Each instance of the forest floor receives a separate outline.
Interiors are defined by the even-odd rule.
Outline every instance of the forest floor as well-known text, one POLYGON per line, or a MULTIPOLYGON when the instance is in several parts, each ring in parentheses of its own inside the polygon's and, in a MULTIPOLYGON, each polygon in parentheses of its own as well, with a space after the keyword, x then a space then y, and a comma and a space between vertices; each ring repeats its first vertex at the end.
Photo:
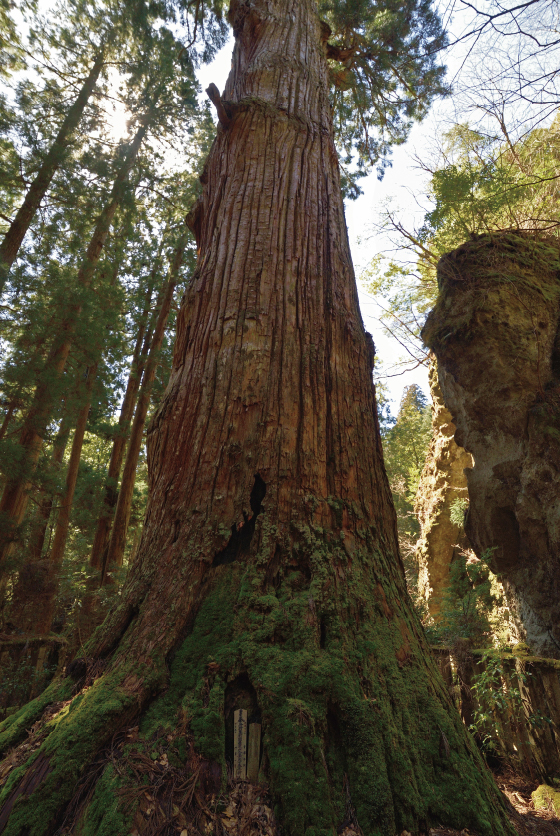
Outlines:
MULTIPOLYGON (((508 769, 503 769, 493 774, 497 784, 506 797, 509 803, 509 818, 520 836, 560 836, 560 819, 553 811, 535 810, 531 795, 538 785, 538 781, 530 781, 526 777, 518 775, 508 769)), ((477 836, 474 832, 466 829, 460 831, 447 828, 435 828, 430 830, 430 836, 477 836)))

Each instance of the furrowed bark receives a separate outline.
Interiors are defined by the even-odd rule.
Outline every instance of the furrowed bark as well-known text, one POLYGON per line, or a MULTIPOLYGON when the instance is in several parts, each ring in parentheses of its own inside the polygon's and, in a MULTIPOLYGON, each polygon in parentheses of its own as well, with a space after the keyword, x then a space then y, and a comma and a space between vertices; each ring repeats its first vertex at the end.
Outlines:
POLYGON ((24 238, 55 173, 63 160, 66 151, 80 122, 84 110, 92 94, 104 64, 104 52, 102 48, 96 57, 89 74, 84 82, 76 100, 70 108, 55 139, 26 195, 24 201, 0 245, 0 293, 2 293, 10 270, 24 238))
MULTIPOLYGON (((24 422, 19 443, 25 451, 25 466, 21 475, 7 483, 0 501, 0 515, 4 529, 0 537, 0 569, 10 553, 17 538, 17 530, 25 517, 28 501, 28 482, 36 466, 41 450, 44 436, 59 394, 58 387, 73 341, 76 322, 82 307, 76 304, 61 325, 59 335, 52 345, 46 361, 42 377, 35 390, 32 404, 24 422)), ((152 107, 142 119, 113 185, 110 197, 97 222, 83 262, 77 276, 77 284, 86 287, 90 286, 116 211, 123 198, 129 174, 135 162, 153 114, 152 107)))
MULTIPOLYGON (((51 834, 56 816, 71 799, 77 776, 118 729, 127 729, 132 707, 140 717, 138 743, 187 735, 198 771, 185 769, 202 797, 197 818, 213 833, 209 799, 226 786, 226 758, 233 747, 232 712, 243 707, 261 718, 263 737, 262 775, 273 797, 276 814, 285 836, 328 836, 344 830, 368 836, 427 833, 430 821, 471 828, 483 836, 511 834, 499 796, 439 676, 407 594, 396 534, 396 520, 383 464, 368 341, 361 321, 345 226, 327 83, 326 49, 314 0, 233 0, 229 13, 236 39, 231 73, 222 102, 230 123, 220 128, 205 168, 203 196, 192 219, 199 250, 198 266, 182 301, 171 380, 148 435, 150 495, 142 541, 119 603, 89 642, 87 654, 109 659, 105 673, 57 724, 44 745, 51 771, 9 815, 4 836, 19 836, 33 822, 33 836, 51 834)), ((83 831, 129 834, 141 819, 117 800, 137 785, 117 778, 110 763, 79 822, 83 831)), ((34 774, 32 765, 24 776, 16 775, 0 798, 6 808, 34 774)))
MULTIPOLYGON (((101 569, 103 564, 103 555, 108 546, 108 540, 118 496, 117 488, 122 466, 128 433, 132 419, 151 339, 151 329, 146 330, 154 283, 150 283, 146 293, 146 298, 140 321, 135 347, 133 353, 130 372, 121 408, 117 430, 114 440, 107 475, 107 482, 105 488, 103 507, 98 520, 89 564, 96 569, 101 569)), ((151 278, 155 281, 155 269, 151 278)))
POLYGON ((176 248, 168 279, 162 293, 160 306, 148 357, 146 362, 142 384, 139 395, 130 437, 109 545, 102 567, 102 585, 104 582, 108 568, 113 565, 122 566, 131 510, 136 471, 150 399, 158 363, 158 358, 161 348, 177 282, 187 240, 187 233, 185 233, 176 248))

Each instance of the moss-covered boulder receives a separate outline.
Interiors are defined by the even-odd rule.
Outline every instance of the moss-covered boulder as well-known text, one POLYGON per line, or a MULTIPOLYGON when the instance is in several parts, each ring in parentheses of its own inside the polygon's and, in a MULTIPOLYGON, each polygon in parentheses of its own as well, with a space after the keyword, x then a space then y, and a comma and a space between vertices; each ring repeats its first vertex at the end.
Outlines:
POLYGON ((536 810, 541 809, 554 811, 556 814, 560 815, 560 790, 545 784, 541 784, 531 795, 536 810))

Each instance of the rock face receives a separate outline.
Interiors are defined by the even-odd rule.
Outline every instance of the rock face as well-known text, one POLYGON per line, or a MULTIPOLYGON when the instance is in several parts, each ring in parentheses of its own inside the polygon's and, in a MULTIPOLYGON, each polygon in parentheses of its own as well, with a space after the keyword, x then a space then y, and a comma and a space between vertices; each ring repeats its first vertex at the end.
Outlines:
POLYGON ((463 470, 472 467, 472 456, 456 443, 454 437, 456 429, 451 414, 444 404, 437 373, 437 364, 434 357, 431 362, 429 376, 432 401, 432 439, 421 478, 415 503, 415 510, 421 526, 421 533, 416 552, 419 570, 418 586, 420 595, 426 602, 431 615, 437 615, 441 607, 441 598, 448 584, 449 567, 457 547, 468 547, 463 533, 458 526, 451 522, 450 515, 451 506, 458 499, 468 499, 467 478, 463 470))
POLYGON ((454 440, 474 457, 474 467, 467 471, 470 505, 465 529, 477 556, 492 548, 492 569, 500 576, 516 626, 535 653, 560 659, 560 246, 552 239, 537 239, 527 234, 502 233, 477 237, 441 259, 438 268, 439 298, 423 330, 423 338, 437 356, 439 380, 443 395, 457 428, 454 440))

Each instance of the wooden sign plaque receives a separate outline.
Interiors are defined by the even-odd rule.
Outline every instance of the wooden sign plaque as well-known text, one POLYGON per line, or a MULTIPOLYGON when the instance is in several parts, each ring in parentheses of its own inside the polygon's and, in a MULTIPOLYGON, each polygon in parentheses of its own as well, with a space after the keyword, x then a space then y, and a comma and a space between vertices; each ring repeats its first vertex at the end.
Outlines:
POLYGON ((249 728, 248 756, 247 777, 250 782, 254 783, 258 782, 260 759, 261 725, 257 723, 250 723, 249 728))
POLYGON ((234 780, 246 780, 247 774, 247 710, 239 709, 234 712, 234 780))

